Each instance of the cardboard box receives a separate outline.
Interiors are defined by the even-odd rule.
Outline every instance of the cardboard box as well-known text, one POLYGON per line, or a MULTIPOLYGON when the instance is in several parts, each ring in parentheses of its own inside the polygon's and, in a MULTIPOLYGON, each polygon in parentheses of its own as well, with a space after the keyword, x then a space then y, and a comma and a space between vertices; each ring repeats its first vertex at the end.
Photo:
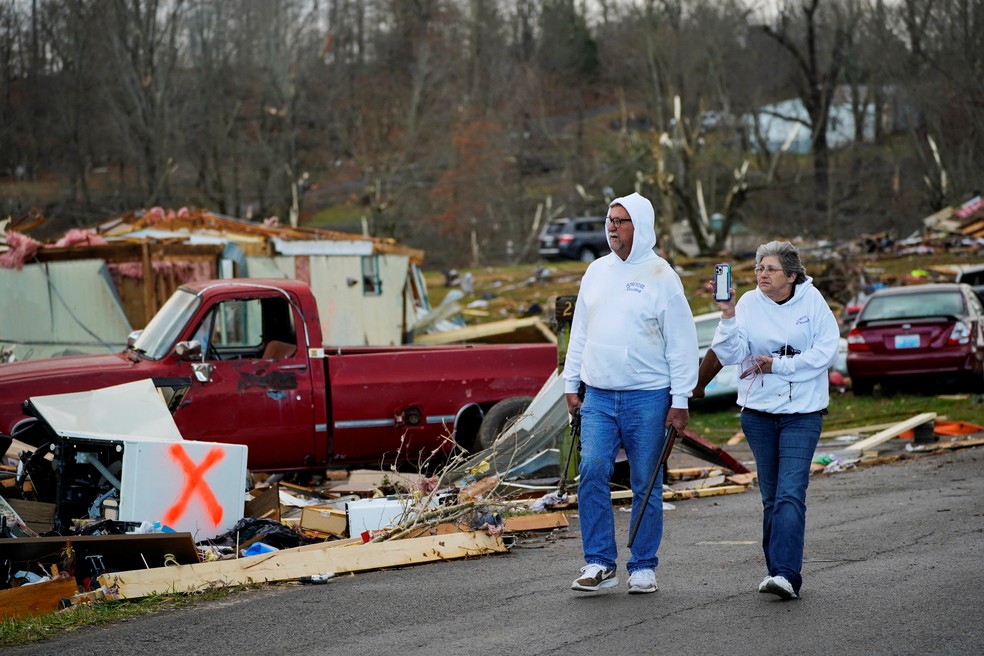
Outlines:
POLYGON ((308 506, 303 508, 299 526, 303 530, 310 530, 338 536, 346 535, 347 517, 346 512, 325 506, 308 506))

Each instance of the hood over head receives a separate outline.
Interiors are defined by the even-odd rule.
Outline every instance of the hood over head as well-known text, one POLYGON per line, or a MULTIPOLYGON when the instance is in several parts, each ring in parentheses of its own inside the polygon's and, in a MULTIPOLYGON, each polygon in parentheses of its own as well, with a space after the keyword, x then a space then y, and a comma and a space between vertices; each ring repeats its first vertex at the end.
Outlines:
POLYGON ((620 205, 626 210, 632 220, 633 230, 633 241, 630 254, 626 262, 637 262, 648 257, 653 254, 653 250, 656 245, 655 220, 654 208, 649 200, 638 193, 634 193, 614 200, 608 206, 620 205))

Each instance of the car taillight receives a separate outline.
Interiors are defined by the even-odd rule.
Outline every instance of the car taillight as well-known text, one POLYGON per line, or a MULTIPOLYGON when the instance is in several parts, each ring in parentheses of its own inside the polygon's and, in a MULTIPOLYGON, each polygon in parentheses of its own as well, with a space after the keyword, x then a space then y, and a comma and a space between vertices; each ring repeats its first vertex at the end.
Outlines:
POLYGON ((847 337, 848 351, 870 351, 870 346, 865 341, 865 340, 859 329, 855 328, 849 332, 847 337))
POLYGON ((558 238, 558 242, 562 244, 567 244, 571 243, 574 239, 574 235, 568 235, 564 234, 566 235, 562 235, 558 238))
POLYGON ((969 343, 971 331, 969 326, 964 321, 958 321, 954 324, 947 342, 948 346, 964 345, 969 343))

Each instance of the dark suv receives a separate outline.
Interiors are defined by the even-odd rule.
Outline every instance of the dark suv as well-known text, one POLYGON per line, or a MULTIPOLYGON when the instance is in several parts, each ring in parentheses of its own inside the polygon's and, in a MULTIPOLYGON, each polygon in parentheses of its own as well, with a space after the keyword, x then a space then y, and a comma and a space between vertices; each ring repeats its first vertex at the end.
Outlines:
POLYGON ((577 218, 561 218, 550 221, 544 228, 539 237, 539 256, 548 259, 572 259, 589 262, 610 252, 605 227, 605 217, 581 217, 577 218))

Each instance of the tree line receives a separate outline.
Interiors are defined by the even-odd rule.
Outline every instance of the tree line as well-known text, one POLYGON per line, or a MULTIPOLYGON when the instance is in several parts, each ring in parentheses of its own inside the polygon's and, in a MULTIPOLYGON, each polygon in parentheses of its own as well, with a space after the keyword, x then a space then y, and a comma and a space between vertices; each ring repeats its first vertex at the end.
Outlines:
POLYGON ((962 201, 979 189, 984 152, 984 3, 974 0, 783 0, 767 8, 752 0, 0 0, 0 217, 42 213, 50 231, 92 223, 113 213, 153 206, 195 206, 238 217, 361 231, 426 248, 432 265, 458 266, 529 261, 535 256, 535 235, 549 218, 602 212, 610 198, 637 190, 654 200, 664 245, 671 246, 670 224, 687 222, 702 253, 717 253, 738 225, 774 236, 841 239, 888 230, 905 237, 931 211, 962 201), (809 147, 802 152, 768 141, 764 123, 778 117, 799 125, 809 147), (849 143, 830 144, 827 136, 846 111, 856 127, 849 143), (803 110, 786 116, 788 100, 803 110))

